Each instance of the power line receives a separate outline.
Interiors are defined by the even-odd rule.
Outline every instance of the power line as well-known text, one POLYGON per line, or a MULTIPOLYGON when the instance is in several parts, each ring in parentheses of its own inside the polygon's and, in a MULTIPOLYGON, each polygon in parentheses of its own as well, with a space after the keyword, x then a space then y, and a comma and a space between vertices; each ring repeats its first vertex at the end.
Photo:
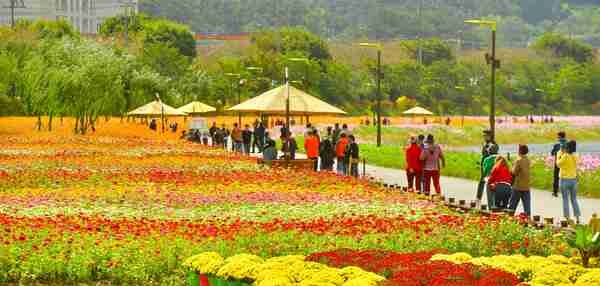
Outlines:
POLYGON ((14 29, 15 27, 15 9, 20 8, 26 8, 24 1, 25 0, 10 0, 10 5, 8 6, 3 6, 3 8, 6 8, 10 9, 11 23, 11 28, 14 29))

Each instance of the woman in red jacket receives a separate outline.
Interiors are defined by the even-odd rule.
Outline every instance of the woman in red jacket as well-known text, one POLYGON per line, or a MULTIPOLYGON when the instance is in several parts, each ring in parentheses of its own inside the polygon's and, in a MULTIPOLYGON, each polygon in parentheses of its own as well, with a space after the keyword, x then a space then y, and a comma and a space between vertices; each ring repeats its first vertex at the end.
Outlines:
POLYGON ((505 158, 499 155, 496 159, 495 164, 492 170, 488 179, 488 205, 490 209, 504 209, 508 208, 509 201, 512 190, 512 180, 513 180, 511 172, 507 162, 505 158))
POLYGON ((405 156, 406 160, 406 171, 409 189, 412 191, 414 185, 418 192, 421 192, 421 178, 423 170, 422 163, 420 156, 422 151, 420 147, 417 143, 417 139, 414 137, 410 137, 410 145, 407 147, 405 156))

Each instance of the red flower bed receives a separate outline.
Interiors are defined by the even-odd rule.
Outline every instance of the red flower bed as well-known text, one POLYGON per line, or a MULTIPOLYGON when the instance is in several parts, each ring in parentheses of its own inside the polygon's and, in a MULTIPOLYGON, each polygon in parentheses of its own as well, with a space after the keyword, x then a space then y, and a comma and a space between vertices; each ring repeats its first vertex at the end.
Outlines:
POLYGON ((512 274, 503 271, 481 267, 470 264, 456 264, 444 261, 429 261, 433 253, 428 252, 404 254, 395 252, 375 250, 359 251, 342 249, 336 251, 316 253, 309 256, 307 260, 326 264, 335 267, 357 266, 369 271, 377 273, 388 278, 385 285, 419 286, 434 285, 455 285, 466 286, 470 285, 483 286, 508 286, 520 284, 518 278, 512 274))

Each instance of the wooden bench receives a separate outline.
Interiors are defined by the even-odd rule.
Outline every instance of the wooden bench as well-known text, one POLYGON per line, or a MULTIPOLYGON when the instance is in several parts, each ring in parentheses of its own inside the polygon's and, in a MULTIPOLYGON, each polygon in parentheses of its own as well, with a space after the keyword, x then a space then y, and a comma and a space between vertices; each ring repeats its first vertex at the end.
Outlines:
POLYGON ((314 161, 307 159, 285 160, 275 160, 268 162, 264 161, 261 157, 257 159, 258 164, 267 165, 273 168, 287 168, 301 170, 314 170, 314 161))

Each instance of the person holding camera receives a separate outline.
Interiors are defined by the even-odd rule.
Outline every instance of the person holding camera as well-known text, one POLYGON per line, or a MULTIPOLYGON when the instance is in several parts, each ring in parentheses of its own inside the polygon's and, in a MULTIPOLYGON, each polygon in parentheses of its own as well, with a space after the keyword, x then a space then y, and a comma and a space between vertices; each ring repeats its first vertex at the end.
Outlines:
POLYGON ((576 220, 576 224, 580 224, 581 211, 577 199, 577 186, 578 182, 577 167, 578 157, 576 154, 576 141, 568 141, 557 154, 557 165, 560 170, 559 179, 560 177, 560 189, 562 196, 564 217, 568 220, 570 219, 570 209, 569 202, 572 206, 576 220))
POLYGON ((440 170, 445 167, 445 159, 441 147, 437 144, 435 144, 434 137, 430 133, 425 141, 425 145, 421 153, 420 158, 424 163, 423 167, 424 177, 424 193, 429 196, 430 192, 432 180, 436 193, 441 196, 440 176, 440 170))

